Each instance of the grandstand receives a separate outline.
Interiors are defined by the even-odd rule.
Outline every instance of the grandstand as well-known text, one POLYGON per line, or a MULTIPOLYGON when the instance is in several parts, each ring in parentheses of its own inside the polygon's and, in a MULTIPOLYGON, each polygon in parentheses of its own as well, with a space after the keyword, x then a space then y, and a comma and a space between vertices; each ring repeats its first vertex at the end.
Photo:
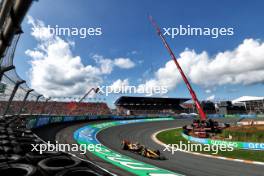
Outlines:
POLYGON ((221 102, 217 104, 217 112, 220 114, 245 114, 247 113, 246 110, 245 106, 240 104, 234 104, 230 101, 221 101, 221 102))
MULTIPOLYGON (((230 101, 213 102, 211 101, 203 101, 202 100, 201 105, 203 109, 206 114, 247 114, 247 112, 244 104, 238 103, 233 103, 230 101)), ((185 108, 185 112, 188 113, 197 113, 197 111, 194 104, 191 102, 186 102, 188 103, 184 103, 183 106, 185 108)))
POLYGON ((127 96, 123 96, 119 98, 118 98, 115 103, 117 110, 117 114, 120 115, 142 115, 146 116, 157 115, 173 115, 178 114, 184 112, 184 108, 180 105, 183 103, 189 100, 189 98, 169 98, 149 97, 137 97, 127 96))
MULTIPOLYGON (((7 112, 6 113, 7 115, 18 114, 20 111, 20 114, 36 114, 57 115, 72 115, 76 116, 81 115, 108 115, 110 114, 110 110, 106 103, 100 102, 57 102, 53 101, 53 102, 40 101, 36 103, 35 101, 26 101, 24 107, 23 105, 23 101, 12 101, 12 103, 9 107, 7 112)), ((8 102, 6 101, 0 101, 0 112, 3 113, 6 107, 8 102)))
POLYGON ((110 114, 110 110, 106 103, 100 102, 93 102, 95 103, 89 102, 56 102, 52 104, 54 104, 54 108, 51 114, 60 115, 108 115, 110 114))
POLYGON ((240 97, 232 101, 233 104, 242 104, 240 103, 244 104, 244 105, 246 109, 247 113, 262 114, 264 113, 264 97, 259 97, 247 96, 243 96, 241 97, 240 97))
POLYGON ((215 114, 217 110, 215 106, 215 103, 211 101, 203 101, 202 100, 201 105, 203 109, 206 114, 215 114))

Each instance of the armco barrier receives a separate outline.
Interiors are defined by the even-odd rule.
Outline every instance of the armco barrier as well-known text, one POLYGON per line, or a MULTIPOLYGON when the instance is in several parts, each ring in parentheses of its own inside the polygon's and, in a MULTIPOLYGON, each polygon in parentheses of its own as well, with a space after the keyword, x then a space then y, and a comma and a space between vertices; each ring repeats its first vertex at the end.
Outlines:
POLYGON ((255 114, 243 114, 239 116, 242 118, 256 118, 258 116, 255 114))
POLYGON ((89 151, 92 153, 102 159, 118 167, 123 169, 136 175, 145 176, 160 176, 164 175, 173 176, 178 176, 181 174, 174 173, 170 171, 163 169, 157 167, 140 161, 138 161, 129 157, 116 152, 104 146, 97 140, 96 135, 98 132, 106 128, 112 127, 113 126, 127 124, 132 123, 147 122, 156 121, 169 120, 173 120, 173 118, 156 118, 152 119, 141 119, 129 120, 115 121, 100 123, 99 124, 87 125, 86 126, 81 128, 74 132, 74 139, 78 142, 76 143, 82 144, 97 146, 96 150, 89 151), (99 147, 98 149, 98 145, 99 143, 99 147))
POLYGON ((224 118, 255 118, 258 116, 255 114, 226 114, 225 113, 224 118))
POLYGON ((222 114, 207 114, 207 117, 210 118, 224 118, 224 115, 222 114))
POLYGON ((224 118, 240 118, 240 115, 238 114, 226 114, 225 113, 224 118))
POLYGON ((182 137, 183 137, 187 140, 196 143, 206 144, 215 145, 228 145, 233 147, 237 149, 254 150, 263 150, 264 152, 264 143, 260 143, 246 142, 228 141, 220 140, 214 140, 207 138, 198 138, 186 135, 187 134, 182 133, 182 137))
POLYGON ((258 113, 257 118, 264 118, 264 114, 259 114, 258 113))
POLYGON ((56 123, 71 122, 75 121, 92 120, 97 120, 108 119, 112 117, 110 116, 97 116, 93 115, 87 116, 56 116, 38 115, 40 116, 36 116, 28 117, 26 119, 26 127, 30 129, 33 128, 35 128, 50 124, 56 123))
POLYGON ((153 117, 135 116, 124 116, 106 115, 97 115, 77 116, 53 116, 43 115, 40 115, 36 116, 26 117, 26 127, 30 129, 39 127, 50 124, 57 123, 71 122, 75 121, 92 120, 98 120, 109 119, 116 120, 135 119, 154 118, 167 118, 166 116, 162 117, 153 117))

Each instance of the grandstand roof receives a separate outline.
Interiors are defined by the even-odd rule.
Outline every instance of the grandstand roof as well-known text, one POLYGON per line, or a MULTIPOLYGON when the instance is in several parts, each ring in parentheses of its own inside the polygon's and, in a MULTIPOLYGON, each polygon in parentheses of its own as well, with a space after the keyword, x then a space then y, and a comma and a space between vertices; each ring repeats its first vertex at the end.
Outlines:
POLYGON ((240 97, 232 101, 232 103, 240 102, 251 101, 255 101, 264 100, 264 97, 249 96, 244 96, 240 97))
POLYGON ((122 96, 116 100, 115 105, 147 105, 145 104, 156 105, 154 104, 158 105, 160 104, 164 105, 168 105, 177 104, 178 105, 187 101, 191 99, 189 98, 170 98, 152 97, 138 97, 126 96, 122 96))

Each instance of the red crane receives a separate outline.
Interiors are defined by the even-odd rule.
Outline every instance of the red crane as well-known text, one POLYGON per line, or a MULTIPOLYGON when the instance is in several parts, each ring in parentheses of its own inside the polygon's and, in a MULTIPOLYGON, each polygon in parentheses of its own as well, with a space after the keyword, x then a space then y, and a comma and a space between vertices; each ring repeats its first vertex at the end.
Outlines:
POLYGON ((98 88, 92 88, 77 102, 79 103, 75 102, 69 102, 68 105, 69 112, 68 115, 71 115, 72 112, 77 109, 78 105, 77 104, 82 102, 92 91, 97 94, 98 93, 100 89, 98 88))
POLYGON ((96 93, 98 93, 100 89, 98 88, 92 88, 78 101, 81 102, 93 91, 96 93))
POLYGON ((190 93, 195 104, 197 110, 200 116, 201 121, 202 120, 206 120, 206 115, 201 106, 197 97, 188 80, 180 66, 173 52, 167 42, 164 36, 163 36, 159 27, 152 17, 153 16, 149 16, 149 19, 155 29, 156 29, 157 33, 160 37, 162 41, 162 42, 168 51, 170 55, 172 60, 173 60, 177 67, 188 89, 190 93))

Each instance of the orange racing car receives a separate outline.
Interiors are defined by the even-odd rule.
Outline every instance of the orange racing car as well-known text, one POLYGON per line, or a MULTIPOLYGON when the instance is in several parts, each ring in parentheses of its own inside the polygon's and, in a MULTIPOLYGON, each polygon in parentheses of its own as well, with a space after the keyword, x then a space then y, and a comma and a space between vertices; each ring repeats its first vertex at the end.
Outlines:
POLYGON ((145 157, 153 159, 164 160, 166 159, 160 152, 159 150, 153 150, 149 148, 145 147, 145 146, 138 143, 133 143, 127 140, 123 140, 122 143, 122 149, 125 150, 131 151, 135 153, 139 154, 145 157))

